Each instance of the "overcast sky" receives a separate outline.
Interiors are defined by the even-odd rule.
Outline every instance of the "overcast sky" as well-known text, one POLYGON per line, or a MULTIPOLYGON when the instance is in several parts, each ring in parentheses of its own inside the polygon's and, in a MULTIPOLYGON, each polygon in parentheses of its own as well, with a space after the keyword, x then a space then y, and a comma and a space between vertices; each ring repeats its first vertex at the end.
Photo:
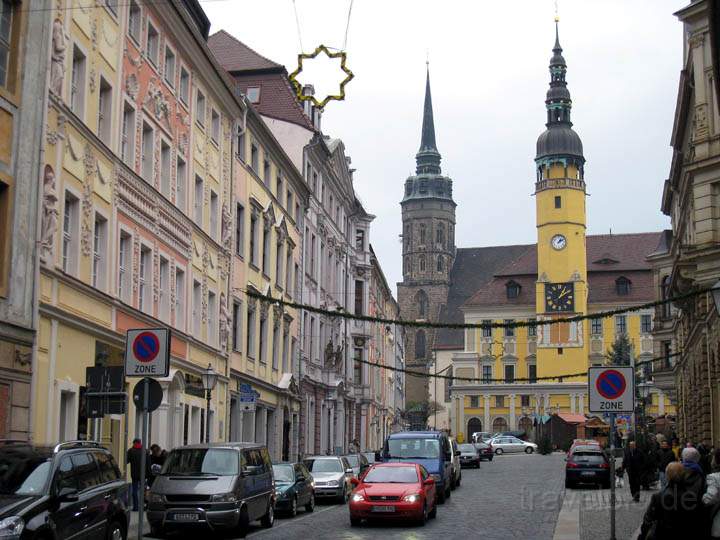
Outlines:
MULTIPOLYGON (((429 54, 437 143, 443 158, 443 173, 453 178, 457 215, 456 240, 458 248, 535 242, 534 170, 535 142, 545 123, 544 101, 549 79, 548 65, 554 40, 553 0, 488 1, 360 0, 354 1, 347 44, 348 64, 357 77, 347 86, 347 101, 328 104, 322 121, 325 134, 343 139, 355 171, 355 189, 367 211, 377 216, 371 228, 371 241, 392 289, 401 278, 400 206, 405 178, 413 173, 420 137, 426 58, 429 54)), ((589 234, 653 231, 669 227, 669 220, 659 212, 662 184, 668 173, 671 156, 669 142, 682 59, 682 26, 672 13, 689 3, 684 0, 560 0, 560 37, 568 67, 567 79, 573 102, 572 122, 583 141, 586 160, 589 234)), ((292 0, 228 0, 202 3, 215 31, 225 29, 264 55, 293 71, 300 48, 292 0)), ((306 52, 321 43, 340 48, 344 39, 349 0, 296 0, 302 42, 306 52)))

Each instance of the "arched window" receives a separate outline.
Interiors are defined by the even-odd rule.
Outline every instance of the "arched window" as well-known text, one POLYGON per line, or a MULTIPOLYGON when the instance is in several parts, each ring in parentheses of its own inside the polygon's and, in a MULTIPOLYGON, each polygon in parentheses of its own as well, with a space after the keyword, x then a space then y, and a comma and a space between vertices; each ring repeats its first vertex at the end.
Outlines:
POLYGON ((631 285, 631 281, 627 278, 623 276, 616 279, 616 290, 617 294, 621 296, 625 296, 630 294, 631 285))
POLYGON ((419 318, 427 318, 428 314, 428 297, 424 290, 419 290, 416 296, 416 301, 418 306, 418 310, 419 318))
POLYGON ((424 256, 420 256, 419 259, 419 271, 421 272, 425 272, 426 268, 426 263, 425 258, 424 256))
POLYGON ((424 330, 420 330, 416 333, 415 342, 415 359, 424 359, 426 355, 426 336, 424 330))
MULTIPOLYGON (((665 275, 662 279, 661 286, 661 297, 664 301, 670 298, 670 276, 665 275)), ((671 306, 669 302, 662 305, 662 317, 666 319, 671 318, 671 306)))
POLYGON ((437 261, 437 271, 439 272, 443 272, 444 270, 444 263, 443 258, 442 256, 438 256, 437 261))
POLYGON ((420 234, 419 244, 424 245, 426 241, 426 225, 424 224, 420 224, 420 230, 419 228, 420 234))
POLYGON ((442 245, 444 245, 445 241, 445 230, 444 225, 441 223, 439 223, 436 232, 436 243, 442 245))

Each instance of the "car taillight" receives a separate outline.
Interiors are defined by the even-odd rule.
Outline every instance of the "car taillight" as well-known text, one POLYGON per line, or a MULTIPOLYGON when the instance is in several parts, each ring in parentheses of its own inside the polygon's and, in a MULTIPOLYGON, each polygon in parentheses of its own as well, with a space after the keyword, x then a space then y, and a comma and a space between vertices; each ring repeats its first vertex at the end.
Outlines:
POLYGON ((609 469, 610 465, 608 464, 610 463, 604 462, 600 465, 600 468, 607 469, 609 469))
POLYGON ((579 466, 578 464, 572 461, 568 461, 566 464, 566 468, 578 468, 579 466))

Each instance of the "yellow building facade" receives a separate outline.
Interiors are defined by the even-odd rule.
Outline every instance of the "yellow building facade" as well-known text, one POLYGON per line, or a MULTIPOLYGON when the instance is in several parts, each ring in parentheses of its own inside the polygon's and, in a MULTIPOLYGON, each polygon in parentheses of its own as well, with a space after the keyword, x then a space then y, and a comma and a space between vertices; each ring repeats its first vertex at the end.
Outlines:
MULTIPOLYGON (((607 318, 592 318, 576 322, 512 327, 513 322, 551 320, 556 318, 596 313, 624 307, 634 307, 654 300, 652 268, 645 258, 656 250, 661 233, 586 236, 586 188, 582 142, 570 122, 571 101, 565 78, 567 68, 557 36, 550 65, 551 81, 546 100, 547 128, 537 141, 535 197, 536 201, 537 244, 479 249, 475 254, 478 274, 487 273, 486 282, 479 281, 475 290, 466 297, 459 308, 466 324, 505 324, 509 327, 465 329, 461 351, 441 334, 435 349, 435 371, 453 378, 431 386, 431 399, 441 404, 441 411, 429 420, 439 428, 449 430, 463 441, 476 432, 524 431, 531 437, 534 425, 548 414, 588 415, 587 367, 606 364, 612 344, 623 335, 629 341, 634 359, 641 361, 653 358, 652 332, 654 309, 634 311, 607 318)), ((667 395, 650 386, 644 413, 649 416, 675 414, 667 395)), ((465 254, 459 253, 455 266, 462 265, 465 254)))

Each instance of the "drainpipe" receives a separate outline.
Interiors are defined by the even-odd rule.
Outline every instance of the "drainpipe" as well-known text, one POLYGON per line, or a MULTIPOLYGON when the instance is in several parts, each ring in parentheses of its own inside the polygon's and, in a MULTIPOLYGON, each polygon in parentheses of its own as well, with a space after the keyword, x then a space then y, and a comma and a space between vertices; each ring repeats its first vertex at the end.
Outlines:
MULTIPOLYGON (((37 175, 37 187, 35 246, 33 258, 34 264, 32 304, 33 308, 31 325, 34 331, 33 342, 31 357, 30 411, 28 423, 28 440, 33 441, 35 425, 34 412, 32 405, 37 402, 39 331, 39 307, 40 295, 39 291, 40 275, 40 254, 43 202, 39 186, 43 186, 43 180, 45 156, 45 148, 43 142, 47 123, 49 90, 50 50, 51 43, 47 37, 52 18, 41 13, 34 16, 31 13, 26 24, 29 26, 33 18, 41 19, 45 17, 41 39, 46 41, 44 97, 43 101, 41 126, 40 149, 38 158, 39 168, 37 175)), ((49 380, 47 384, 52 385, 54 381, 49 380)), ((59 140, 57 144, 61 144, 59 140)))

